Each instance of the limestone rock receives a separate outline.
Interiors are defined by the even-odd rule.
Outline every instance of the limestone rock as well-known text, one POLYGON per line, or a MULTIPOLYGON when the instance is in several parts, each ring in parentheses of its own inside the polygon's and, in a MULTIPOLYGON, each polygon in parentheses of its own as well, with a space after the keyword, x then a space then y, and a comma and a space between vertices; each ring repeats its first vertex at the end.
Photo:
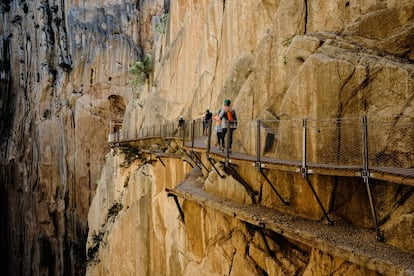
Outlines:
MULTIPOLYGON (((271 233, 264 233, 276 257, 271 256, 254 228, 219 212, 178 198, 179 205, 187 216, 183 222, 174 199, 166 195, 165 188, 173 188, 182 181, 190 166, 176 158, 157 159, 119 149, 112 152, 107 143, 111 120, 122 121, 122 138, 133 139, 141 132, 168 123, 175 123, 181 114, 188 122, 199 117, 205 109, 218 110, 225 98, 230 98, 240 120, 234 139, 235 149, 255 155, 256 120, 278 120, 263 125, 259 133, 269 139, 264 156, 299 161, 302 156, 302 119, 308 119, 310 130, 309 162, 323 162, 341 153, 347 165, 360 164, 361 149, 353 145, 359 141, 361 116, 366 115, 369 120, 387 118, 393 121, 393 127, 369 128, 370 156, 374 166, 381 162, 405 168, 413 168, 412 144, 408 142, 414 133, 402 118, 413 118, 413 4, 411 0, 328 1, 270 0, 170 1, 152 0, 138 1, 82 0, 60 1, 23 1, 0 2, 0 112, 1 116, 0 187, 0 224, 2 263, 9 275, 48 274, 91 275, 116 274, 192 275, 289 274, 376 274, 374 272, 325 253, 316 248, 306 248, 271 233), (129 67, 146 54, 153 56, 153 70, 143 86, 135 89, 130 84, 129 67), (321 134, 319 125, 312 124, 315 118, 356 120, 358 127, 342 132, 337 127, 321 134), (339 149, 334 146, 339 137, 353 142, 339 149), (399 128, 404 135, 396 134, 395 127, 399 128)), ((291 204, 289 208, 284 206, 253 166, 240 168, 240 174, 251 186, 263 206, 313 220, 323 220, 323 214, 305 181, 295 172, 267 172, 270 179, 291 204)), ((329 213, 360 227, 372 227, 366 191, 357 177, 310 176, 316 191, 329 213)), ((390 244, 412 252, 413 244, 404 242, 412 235, 412 193, 406 186, 373 181, 374 191, 381 227, 390 244)), ((222 179, 211 171, 203 187, 209 193, 250 205, 253 201, 242 186, 230 177, 222 179)), ((164 149, 164 141, 148 144, 152 150, 164 149)))

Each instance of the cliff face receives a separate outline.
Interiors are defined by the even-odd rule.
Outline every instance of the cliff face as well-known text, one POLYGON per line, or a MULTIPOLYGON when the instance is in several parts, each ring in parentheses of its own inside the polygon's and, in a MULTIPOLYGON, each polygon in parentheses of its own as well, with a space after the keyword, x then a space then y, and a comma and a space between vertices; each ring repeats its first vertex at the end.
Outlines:
MULTIPOLYGON (((414 5, 408 1, 244 1, 228 1, 177 1, 171 3, 167 28, 154 45, 154 71, 147 85, 141 88, 126 110, 123 128, 126 138, 131 138, 144 127, 176 121, 180 114, 189 119, 200 117, 205 109, 218 110, 226 97, 231 99, 241 121, 235 135, 235 147, 254 154, 255 141, 249 140, 252 128, 247 121, 258 119, 345 118, 358 118, 364 114, 373 119, 391 119, 398 125, 402 117, 413 117, 413 47, 412 34, 414 5)), ((168 182, 161 181, 158 175, 174 171, 189 171, 184 162, 173 162, 164 167, 158 162, 149 167, 138 160, 129 166, 129 172, 115 171, 130 183, 115 192, 110 189, 115 184, 107 181, 101 182, 90 211, 90 228, 88 244, 88 275, 99 275, 104 271, 114 274, 120 269, 141 274, 193 275, 197 273, 208 275, 286 275, 377 274, 384 271, 379 264, 375 268, 364 262, 352 263, 352 253, 342 258, 326 253, 320 246, 310 247, 271 233, 266 234, 270 249, 275 251, 276 257, 270 256, 259 233, 239 220, 198 203, 181 199, 180 203, 186 219, 182 221, 173 200, 167 196, 163 189, 178 186, 180 178, 171 177, 168 182), (146 176, 139 182, 131 182, 131 170, 146 176), (114 205, 122 206, 114 216, 110 209, 114 205), (107 198, 115 198, 111 203, 97 203, 107 198), (119 267, 121 261, 129 265, 119 267)), ((373 187, 381 228, 387 238, 386 242, 404 251, 413 252, 414 244, 405 237, 412 237, 413 209, 413 188, 378 180, 373 187)), ((364 228, 373 228, 366 190, 361 184, 361 179, 314 176, 312 180, 323 202, 333 217, 364 228)), ((272 171, 269 176, 284 196, 290 199, 291 206, 287 210, 267 185, 263 184, 252 167, 243 167, 240 173, 262 196, 259 204, 312 220, 322 220, 323 214, 309 190, 304 188, 304 181, 299 174, 272 171)), ((232 201, 251 203, 245 190, 231 178, 222 179, 213 171, 197 180, 205 191, 232 201)), ((400 167, 412 168, 412 143, 402 143, 400 137, 390 135, 379 139, 375 146, 377 152, 399 152, 400 167)), ((300 157, 301 148, 289 148, 293 140, 302 138, 285 125, 286 133, 280 133, 279 141, 289 141, 276 146, 288 148, 289 156, 300 157)), ((320 145, 312 145, 315 156, 320 145)), ((116 150, 115 155, 122 159, 123 153, 116 150)), ((332 143, 326 136, 322 143, 332 143)), ((353 132, 349 136, 358 136, 360 132, 353 132)), ((412 129, 405 133, 412 138, 412 129)))
MULTIPOLYGON (((88 274, 143 274, 192 275, 196 270, 208 274, 292 274, 302 272, 314 274, 344 271, 351 274, 357 271, 373 272, 303 245, 280 242, 271 243, 272 250, 280 249, 278 261, 265 255, 261 239, 241 222, 188 201, 183 201, 183 209, 189 219, 185 226, 179 221, 174 201, 166 196, 163 188, 176 186, 191 168, 180 160, 146 163, 139 159, 125 163, 126 152, 117 151, 112 155, 106 143, 111 119, 123 117, 123 138, 132 138, 143 127, 176 121, 180 114, 189 119, 199 117, 206 108, 217 110, 225 98, 231 98, 240 120, 272 119, 358 117, 362 115, 394 118, 397 124, 400 116, 413 117, 413 49, 414 4, 410 1, 381 0, 363 1, 222 0, 202 1, 37 1, 1 1, 1 32, 0 104, 1 118, 1 172, 0 196, 2 207, 0 216, 3 252, 2 265, 9 267, 10 274, 83 274, 88 259, 88 274), (132 88, 128 71, 133 62, 141 59, 146 52, 153 56, 154 67, 147 84, 138 88, 132 88), (165 28, 162 18, 168 13, 165 28)), ((412 230, 413 218, 412 189, 393 184, 377 183, 376 192, 382 196, 380 216, 392 244, 413 251, 412 230)), ((353 180, 322 177, 316 180, 318 190, 323 192, 323 203, 335 206, 334 214, 363 227, 370 227, 369 205, 355 206, 354 202, 366 202, 366 192, 353 180), (344 201, 333 203, 337 193, 344 195, 344 201)), ((311 194, 298 188, 292 189, 301 177, 288 174, 275 174, 278 184, 296 200, 292 213, 311 219, 320 219, 321 213, 317 206, 307 202, 311 194)), ((239 186, 220 182, 214 174, 207 177, 206 189, 215 194, 245 200, 239 186)), ((235 134, 235 146, 253 152, 253 145, 237 143, 247 135, 243 124, 235 134)), ((398 137, 384 138, 383 145, 398 145, 401 152, 410 154, 410 145, 400 145, 398 137)), ((264 196, 263 205, 279 209, 269 190, 264 196)), ((412 156, 404 164, 412 167, 412 156)))
POLYGON ((4 1, 0 2, 1 66, 1 98, 0 102, 1 116, 1 188, 2 208, 1 220, 2 248, 2 267, 9 270, 9 275, 52 274, 68 275, 85 274, 85 244, 88 230, 87 215, 106 154, 110 150, 106 143, 109 130, 110 95, 119 99, 121 110, 131 97, 132 90, 129 84, 128 71, 131 64, 137 60, 143 52, 152 48, 153 36, 151 18, 162 10, 163 2, 149 1, 131 2, 127 1, 4 1))

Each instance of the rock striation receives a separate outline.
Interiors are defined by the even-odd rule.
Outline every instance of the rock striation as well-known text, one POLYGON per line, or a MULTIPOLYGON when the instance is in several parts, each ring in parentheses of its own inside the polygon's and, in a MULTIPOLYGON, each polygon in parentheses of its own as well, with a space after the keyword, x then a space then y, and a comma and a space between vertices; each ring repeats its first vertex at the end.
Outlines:
POLYGON ((0 6, 1 64, 0 72, 1 84, 0 108, 1 112, 1 182, 2 212, 1 216, 2 254, 2 266, 11 275, 45 275, 49 274, 66 275, 84 275, 86 254, 84 249, 88 232, 87 216, 105 160, 105 155, 109 150, 107 143, 110 111, 113 106, 110 99, 116 99, 120 107, 130 100, 133 94, 128 74, 129 68, 145 50, 152 48, 153 37, 151 19, 162 10, 161 1, 142 1, 135 3, 128 1, 37 1, 1 1, 0 6))

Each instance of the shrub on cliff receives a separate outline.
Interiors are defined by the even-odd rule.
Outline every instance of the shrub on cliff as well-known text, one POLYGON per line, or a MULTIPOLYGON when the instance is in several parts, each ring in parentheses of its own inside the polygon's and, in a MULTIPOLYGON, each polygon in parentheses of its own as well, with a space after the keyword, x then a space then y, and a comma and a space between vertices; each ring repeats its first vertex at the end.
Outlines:
POLYGON ((144 84, 149 75, 153 68, 152 67, 152 55, 150 54, 146 54, 143 59, 144 60, 138 61, 133 65, 131 66, 130 71, 129 71, 133 78, 131 82, 131 85, 136 88, 144 84))

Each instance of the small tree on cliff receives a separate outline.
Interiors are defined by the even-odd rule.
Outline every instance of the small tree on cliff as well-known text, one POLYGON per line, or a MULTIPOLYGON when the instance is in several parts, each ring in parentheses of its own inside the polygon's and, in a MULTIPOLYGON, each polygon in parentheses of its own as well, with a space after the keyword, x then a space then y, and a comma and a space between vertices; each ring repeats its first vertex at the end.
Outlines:
POLYGON ((156 32, 159 34, 164 34, 166 30, 169 14, 167 13, 163 15, 162 15, 158 22, 156 23, 155 28, 156 32))
POLYGON ((144 60, 138 61, 133 65, 131 67, 129 71, 133 78, 131 82, 131 85, 135 88, 143 85, 145 82, 149 77, 149 75, 152 71, 152 55, 150 54, 146 54, 143 59, 144 60))

